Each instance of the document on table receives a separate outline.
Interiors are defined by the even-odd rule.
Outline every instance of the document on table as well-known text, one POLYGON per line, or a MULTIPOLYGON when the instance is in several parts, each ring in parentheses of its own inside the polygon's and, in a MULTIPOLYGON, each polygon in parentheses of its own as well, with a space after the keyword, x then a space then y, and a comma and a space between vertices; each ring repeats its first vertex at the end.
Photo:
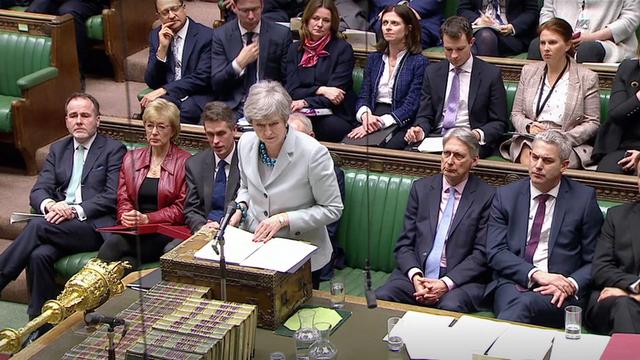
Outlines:
POLYGON ((10 224, 27 221, 31 219, 37 218, 40 217, 44 217, 44 215, 42 214, 28 213, 18 212, 14 212, 10 217, 10 224))
MULTIPOLYGON (((227 226, 225 233, 225 242, 224 249, 226 262, 239 265, 267 269, 282 272, 295 272, 310 257, 317 247, 306 242, 281 238, 273 238, 269 241, 265 243, 259 242, 252 242, 253 234, 247 231, 230 226, 227 226)), ((217 255, 211 246, 216 242, 212 240, 195 253, 194 256, 199 259, 218 261, 221 259, 218 253, 217 255)))
POLYGON ((558 332, 555 336, 553 343, 550 360, 578 359, 583 360, 598 360, 603 353, 611 337, 607 336, 588 334, 582 334, 580 339, 566 339, 564 332, 558 332))
POLYGON ((452 316, 441 316, 409 311, 407 311, 398 323, 392 330, 391 334, 399 336, 402 338, 411 359, 444 359, 443 354, 443 350, 440 345, 442 339, 446 337, 445 333, 454 319, 452 316))
POLYGON ((425 137, 421 144, 417 147, 420 152, 439 153, 443 151, 443 137, 437 136, 439 137, 425 137))
POLYGON ((548 352, 552 345, 552 342, 557 332, 556 330, 549 330, 515 325, 511 325, 496 341, 491 347, 486 355, 513 360, 525 359, 530 360, 542 360, 548 352))

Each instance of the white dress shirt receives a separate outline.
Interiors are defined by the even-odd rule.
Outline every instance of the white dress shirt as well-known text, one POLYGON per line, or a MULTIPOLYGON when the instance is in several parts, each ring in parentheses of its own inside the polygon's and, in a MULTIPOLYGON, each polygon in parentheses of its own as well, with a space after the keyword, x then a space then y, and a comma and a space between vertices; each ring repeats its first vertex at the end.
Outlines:
MULTIPOLYGON (((224 159, 226 163, 225 170, 226 179, 228 180, 228 178, 230 171, 230 166, 232 162, 233 156, 235 152, 236 148, 234 143, 232 151, 227 155, 224 159)), ((218 164, 221 160, 218 155, 214 152, 214 158, 215 162, 214 167, 214 174, 213 179, 217 174, 218 168, 218 164)))
MULTIPOLYGON (((569 73, 568 69, 558 81, 554 90, 546 104, 537 119, 538 122, 551 122, 561 127, 562 125, 562 119, 564 115, 567 96, 569 88, 569 73)), ((548 76, 546 75, 542 92, 542 96, 540 100, 540 105, 550 92, 552 86, 549 82, 548 76)), ((533 107, 535 112, 537 110, 538 102, 540 95, 540 90, 539 88, 534 99, 533 107)))
MULTIPOLYGON (((551 197, 547 198, 544 218, 540 234, 539 242, 533 255, 533 264, 534 268, 528 272, 529 288, 533 285, 531 278, 534 272, 540 270, 548 273, 549 241, 556 201, 559 192, 560 184, 559 183, 547 193, 551 197)), ((527 237, 525 242, 529 242, 536 211, 538 207, 538 200, 535 198, 543 193, 530 184, 530 198, 527 237)), ((577 282, 572 278, 568 276, 568 280, 572 282, 576 289, 576 293, 579 288, 577 282)))
MULTIPOLYGON (((244 73, 246 68, 240 68, 235 58, 232 62, 232 67, 238 77, 242 76, 244 73)), ((252 31, 253 32, 252 43, 255 43, 259 41, 259 37, 261 25, 260 21, 252 31)), ((238 26, 240 31, 243 47, 247 45, 247 40, 246 33, 250 31, 242 27, 238 21, 238 26)), ((259 71, 256 71, 256 83, 259 79, 259 71)), ((259 57, 256 61, 256 68, 259 69, 259 57)))
MULTIPOLYGON (((181 77, 181 72, 182 58, 185 40, 187 35, 188 29, 190 22, 187 17, 185 24, 174 36, 170 44, 172 53, 173 53, 175 64, 174 72, 175 76, 175 80, 179 80, 181 77)), ((157 59, 162 62, 166 62, 166 56, 163 60, 156 55, 157 59)))
MULTIPOLYGON (((83 209, 81 205, 82 201, 82 186, 78 186, 75 193, 76 204, 69 205, 76 210, 77 218, 81 221, 86 220, 86 216, 83 209)), ((80 145, 84 146, 84 155, 83 162, 86 161, 87 156, 92 145, 97 135, 98 134, 94 134, 88 141, 83 144, 80 144, 75 138, 73 139, 74 149, 74 154, 73 158, 75 158, 75 153, 80 145)), ((45 206, 50 202, 57 202, 51 198, 47 198, 42 201, 40 205, 40 209, 42 214, 46 214, 45 206)), ((71 176, 71 174, 68 175, 71 176)), ((66 195, 66 189, 65 192, 66 195)))
MULTIPOLYGON (((438 219, 441 219, 450 196, 450 192, 449 189, 453 187, 456 191, 454 205, 453 215, 450 221, 453 221, 465 187, 468 180, 468 178, 462 181, 455 186, 451 186, 443 175, 442 180, 443 180, 441 196, 439 208, 438 219)), ((447 243, 449 234, 446 234, 445 241, 443 248, 440 261, 440 267, 447 268, 446 249, 446 243, 447 243)), ((423 271, 419 268, 412 268, 407 273, 410 281, 412 281, 413 275, 418 274, 423 277, 423 271)), ((452 290, 456 285, 449 277, 445 276, 440 279, 448 286, 449 290, 452 290)))

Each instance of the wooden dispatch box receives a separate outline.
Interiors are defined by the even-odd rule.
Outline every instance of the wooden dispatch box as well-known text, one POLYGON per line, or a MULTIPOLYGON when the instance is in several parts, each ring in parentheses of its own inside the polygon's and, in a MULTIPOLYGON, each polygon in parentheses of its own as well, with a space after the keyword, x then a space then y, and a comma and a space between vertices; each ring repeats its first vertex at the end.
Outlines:
MULTIPOLYGON (((227 301, 256 305, 258 310, 258 327, 274 330, 286 321, 302 303, 311 297, 312 293, 311 266, 309 260, 294 273, 285 273, 269 270, 227 264, 227 301)), ((211 240, 207 236, 197 233, 160 258, 162 280, 211 287, 210 298, 221 299, 220 286, 220 268, 218 262, 198 259, 194 257, 195 253, 211 240)))

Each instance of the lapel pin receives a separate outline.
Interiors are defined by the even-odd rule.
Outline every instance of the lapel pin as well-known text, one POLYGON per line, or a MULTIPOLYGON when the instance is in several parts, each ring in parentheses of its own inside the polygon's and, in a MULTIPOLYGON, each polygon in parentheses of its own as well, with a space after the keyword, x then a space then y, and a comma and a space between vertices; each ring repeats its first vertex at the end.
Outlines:
POLYGON ((633 82, 632 80, 630 84, 632 88, 638 88, 639 84, 640 85, 638 81, 634 80, 633 82))

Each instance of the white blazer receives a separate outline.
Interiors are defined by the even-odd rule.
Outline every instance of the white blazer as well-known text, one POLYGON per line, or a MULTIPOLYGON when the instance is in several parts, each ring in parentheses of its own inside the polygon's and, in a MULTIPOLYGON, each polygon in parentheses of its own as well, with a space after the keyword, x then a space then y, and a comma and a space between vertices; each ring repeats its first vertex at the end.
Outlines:
POLYGON ((242 135, 238 143, 238 154, 241 183, 236 199, 237 202, 243 201, 248 204, 248 214, 243 226, 247 230, 254 232, 260 222, 273 215, 288 212, 289 226, 282 229, 275 236, 307 241, 319 247, 311 258, 312 271, 320 270, 331 259, 332 249, 326 226, 338 220, 341 216, 343 207, 331 157, 326 147, 307 135, 289 128, 283 145, 269 179, 263 183, 258 168, 260 160, 258 148, 260 140, 254 132, 249 132, 242 135))

